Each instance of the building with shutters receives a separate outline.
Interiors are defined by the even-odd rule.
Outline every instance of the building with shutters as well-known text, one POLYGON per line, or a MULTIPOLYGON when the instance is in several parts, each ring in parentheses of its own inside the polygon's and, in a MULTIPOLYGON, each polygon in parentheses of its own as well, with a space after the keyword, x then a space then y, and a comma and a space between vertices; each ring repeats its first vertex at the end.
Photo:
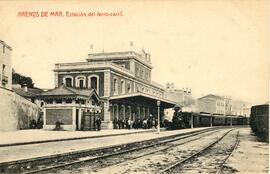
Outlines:
POLYGON ((11 58, 12 48, 4 42, 5 41, 0 40, 0 87, 1 87, 12 90, 12 62, 11 58))
POLYGON ((217 95, 210 94, 205 96, 204 96, 200 98, 197 100, 198 110, 200 112, 204 112, 214 114, 231 115, 232 113, 232 99, 228 97, 219 96, 217 95))

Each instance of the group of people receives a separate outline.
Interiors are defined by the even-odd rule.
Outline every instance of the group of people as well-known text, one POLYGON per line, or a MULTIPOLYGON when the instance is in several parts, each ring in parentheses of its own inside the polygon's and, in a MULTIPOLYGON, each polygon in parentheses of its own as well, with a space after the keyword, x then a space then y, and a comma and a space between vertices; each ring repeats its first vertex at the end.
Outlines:
POLYGON ((130 129, 132 128, 137 129, 141 128, 146 129, 150 129, 154 127, 157 128, 158 120, 152 117, 150 118, 146 118, 142 119, 136 118, 134 121, 129 118, 127 119, 120 119, 114 118, 113 123, 113 128, 116 129, 130 129))
POLYGON ((30 122, 30 127, 29 125, 30 129, 42 129, 43 127, 43 121, 41 116, 39 116, 39 117, 36 122, 35 118, 34 120, 33 118, 30 122))

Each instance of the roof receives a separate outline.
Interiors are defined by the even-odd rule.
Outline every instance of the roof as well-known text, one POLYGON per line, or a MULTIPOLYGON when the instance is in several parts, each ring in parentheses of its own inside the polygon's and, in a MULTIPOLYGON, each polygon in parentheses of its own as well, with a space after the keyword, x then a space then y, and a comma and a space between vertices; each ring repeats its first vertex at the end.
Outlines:
POLYGON ((223 100, 224 98, 223 97, 211 94, 204 96, 200 98, 198 98, 198 100, 210 98, 211 99, 216 99, 223 100))
POLYGON ((16 88, 14 87, 11 89, 19 95, 26 98, 32 98, 42 93, 43 92, 45 92, 41 89, 37 88, 27 88, 27 91, 24 90, 24 88, 16 88))
POLYGON ((151 55, 145 52, 142 54, 140 54, 134 51, 123 51, 121 52, 110 52, 94 53, 88 54, 88 58, 86 60, 90 62, 91 61, 95 61, 99 60, 100 61, 104 60, 127 59, 133 58, 142 63, 146 66, 152 69, 153 68, 151 64, 150 58, 145 55, 149 56, 151 55))
POLYGON ((139 92, 137 93, 127 94, 115 96, 109 98, 109 100, 123 100, 136 99, 141 100, 141 102, 145 101, 146 100, 151 101, 156 107, 156 102, 159 101, 162 103, 160 104, 166 108, 170 108, 175 107, 173 106, 177 103, 176 102, 168 100, 169 99, 166 99, 158 97, 143 93, 139 92))
POLYGON ((88 97, 94 95, 96 96, 99 101, 100 99, 95 90, 96 89, 83 89, 68 87, 64 85, 60 85, 62 86, 52 89, 51 89, 39 95, 39 97, 44 97, 51 96, 49 97, 70 96, 75 96, 88 97))
POLYGON ((88 96, 92 93, 93 89, 80 89, 69 87, 62 85, 61 86, 53 89, 51 89, 47 91, 42 93, 41 96, 51 96, 68 95, 75 95, 88 96))
POLYGON ((12 51, 12 47, 11 47, 4 42, 5 41, 0 40, 0 43, 6 47, 10 50, 12 51))

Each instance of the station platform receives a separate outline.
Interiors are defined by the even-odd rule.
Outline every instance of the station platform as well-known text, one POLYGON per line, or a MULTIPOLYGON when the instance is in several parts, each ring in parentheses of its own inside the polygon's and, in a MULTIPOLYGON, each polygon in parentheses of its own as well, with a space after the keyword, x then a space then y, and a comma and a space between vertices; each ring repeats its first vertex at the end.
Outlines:
POLYGON ((227 170, 226 169, 224 173, 236 173, 255 174, 253 173, 261 174, 265 174, 269 173, 269 144, 265 142, 260 142, 256 136, 252 133, 250 128, 243 128, 239 133, 239 137, 240 141, 236 149, 225 165, 227 170))
POLYGON ((0 153, 0 165, 4 163, 10 163, 18 161, 26 161, 33 158, 46 158, 57 155, 70 153, 78 151, 90 150, 135 142, 149 140, 179 134, 184 134, 189 132, 193 132, 205 129, 209 129, 211 127, 203 127, 205 128, 184 129, 172 131, 162 131, 157 135, 156 129, 144 130, 127 130, 123 129, 119 130, 102 130, 98 132, 91 131, 87 132, 54 131, 32 130, 17 131, 15 132, 7 132, 1 133, 0 138, 1 142, 0 153))
POLYGON ((130 129, 132 130, 124 129, 119 129, 95 131, 57 131, 38 129, 30 129, 26 130, 21 130, 9 132, 0 132, 0 147, 10 146, 21 145, 32 144, 43 143, 60 141, 75 140, 84 139, 97 138, 109 136, 115 136, 132 134, 141 133, 156 132, 156 129, 130 129))

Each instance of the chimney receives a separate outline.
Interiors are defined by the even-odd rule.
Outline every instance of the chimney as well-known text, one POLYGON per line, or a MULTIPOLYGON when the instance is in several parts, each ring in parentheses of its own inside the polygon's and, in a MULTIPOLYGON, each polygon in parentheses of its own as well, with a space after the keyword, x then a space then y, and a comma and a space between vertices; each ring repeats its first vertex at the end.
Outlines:
POLYGON ((26 84, 23 84, 22 87, 25 92, 28 92, 28 89, 26 84))
POLYGON ((174 89, 174 83, 171 83, 171 88, 174 89))
POLYGON ((170 88, 170 84, 168 82, 166 85, 167 90, 168 89, 170 88))

